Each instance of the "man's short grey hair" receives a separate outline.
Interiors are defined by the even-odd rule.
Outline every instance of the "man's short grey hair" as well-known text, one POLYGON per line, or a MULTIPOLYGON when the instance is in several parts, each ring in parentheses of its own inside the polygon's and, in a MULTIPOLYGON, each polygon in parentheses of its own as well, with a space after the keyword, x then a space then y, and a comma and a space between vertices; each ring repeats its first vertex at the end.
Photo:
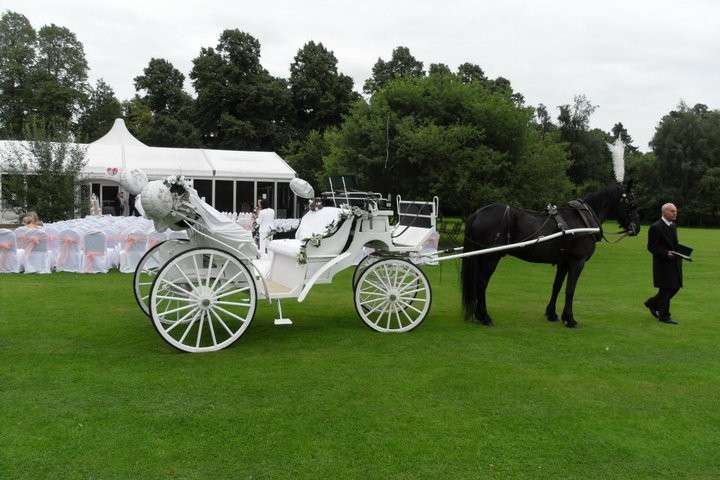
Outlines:
POLYGON ((671 207, 675 207, 676 208, 674 204, 672 203, 664 203, 661 208, 661 212, 663 213, 668 209, 671 207))

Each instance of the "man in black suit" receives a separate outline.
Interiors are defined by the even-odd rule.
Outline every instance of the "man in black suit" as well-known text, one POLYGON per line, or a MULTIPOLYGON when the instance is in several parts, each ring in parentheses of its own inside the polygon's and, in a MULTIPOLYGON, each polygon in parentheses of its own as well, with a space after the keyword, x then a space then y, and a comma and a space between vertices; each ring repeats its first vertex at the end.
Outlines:
POLYGON ((672 319, 670 312, 670 301, 682 286, 682 258, 672 252, 677 251, 679 245, 676 225, 677 209, 675 205, 670 202, 662 206, 662 217, 650 226, 648 233, 647 249, 653 256, 653 276, 654 286, 658 289, 658 293, 643 303, 660 322, 670 324, 677 324, 678 322, 672 319))

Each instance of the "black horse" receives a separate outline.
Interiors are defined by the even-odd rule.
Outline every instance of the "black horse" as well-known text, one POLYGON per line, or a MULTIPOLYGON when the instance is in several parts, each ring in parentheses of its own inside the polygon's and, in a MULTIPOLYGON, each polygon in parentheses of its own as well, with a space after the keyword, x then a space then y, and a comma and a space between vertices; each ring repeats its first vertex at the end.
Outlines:
MULTIPOLYGON (((616 183, 598 192, 587 195, 579 201, 573 201, 564 206, 542 212, 529 211, 500 204, 491 204, 475 212, 467 219, 465 228, 464 253, 493 246, 520 242, 551 234, 566 229, 600 225, 608 218, 616 218, 624 233, 635 237, 640 231, 639 217, 631 188, 631 181, 626 184, 616 183)), ((567 327, 575 327, 577 323, 573 315, 573 298, 577 282, 585 264, 595 252, 595 244, 603 235, 582 234, 564 236, 542 243, 521 248, 463 258, 461 274, 463 303, 466 317, 474 316, 476 320, 486 325, 493 325, 492 320, 487 311, 486 298, 486 289, 500 259, 506 254, 531 262, 558 265, 551 296, 545 312, 548 321, 557 321, 556 302, 558 294, 566 277, 565 304, 561 319, 567 327)))

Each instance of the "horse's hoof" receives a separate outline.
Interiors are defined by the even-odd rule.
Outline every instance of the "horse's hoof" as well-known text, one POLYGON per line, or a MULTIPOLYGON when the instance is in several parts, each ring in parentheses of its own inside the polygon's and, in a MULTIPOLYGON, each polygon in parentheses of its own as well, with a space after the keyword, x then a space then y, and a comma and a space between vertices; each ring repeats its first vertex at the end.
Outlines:
POLYGON ((492 320, 489 316, 485 316, 484 318, 479 321, 483 324, 483 325, 491 327, 492 326, 494 326, 494 322, 492 320))
POLYGON ((578 325, 577 321, 573 320, 567 320, 569 321, 564 321, 565 326, 568 328, 576 328, 578 325))
POLYGON ((546 312, 546 317, 548 321, 553 322, 557 322, 559 319, 558 315, 555 313, 550 312, 546 312))

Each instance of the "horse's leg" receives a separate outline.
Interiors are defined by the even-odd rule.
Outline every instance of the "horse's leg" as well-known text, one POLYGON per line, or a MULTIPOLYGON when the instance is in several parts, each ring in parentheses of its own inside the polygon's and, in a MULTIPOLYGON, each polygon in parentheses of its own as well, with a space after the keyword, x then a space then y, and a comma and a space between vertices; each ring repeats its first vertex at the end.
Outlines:
POLYGON ((477 287, 477 303, 475 313, 475 318, 481 323, 488 326, 492 326, 493 322, 487 311, 486 296, 486 291, 491 277, 494 272, 501 257, 496 255, 490 255, 488 256, 482 256, 479 262, 479 275, 477 287))
POLYGON ((585 259, 570 262, 568 269, 568 277, 565 292, 565 305, 562 315, 562 319, 566 327, 571 328, 576 327, 577 323, 574 318, 573 311, 573 301, 575 289, 580 275, 584 267, 585 259))
POLYGON ((564 261, 559 263, 558 263, 551 296, 545 312, 546 317, 548 321, 554 322, 559 319, 556 310, 556 301, 563 284, 568 271, 567 265, 564 261))

